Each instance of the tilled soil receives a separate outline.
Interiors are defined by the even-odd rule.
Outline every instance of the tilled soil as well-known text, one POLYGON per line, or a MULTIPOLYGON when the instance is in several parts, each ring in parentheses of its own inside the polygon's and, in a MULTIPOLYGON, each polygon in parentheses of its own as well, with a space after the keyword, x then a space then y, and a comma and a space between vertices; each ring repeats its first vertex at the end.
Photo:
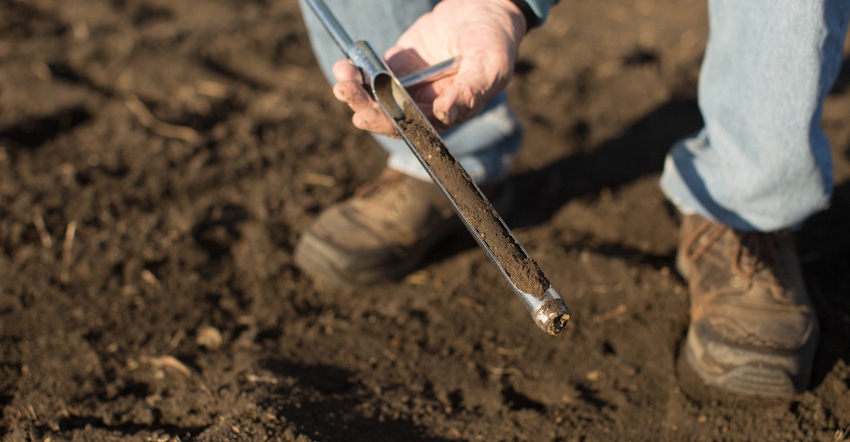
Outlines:
POLYGON ((466 233, 453 236, 436 250, 422 268, 402 280, 355 290, 317 284, 294 266, 291 255, 300 234, 327 205, 345 198, 382 168, 385 157, 369 136, 352 128, 348 109, 334 100, 313 59, 295 0, 6 0, 0 2, 0 432, 3 440, 295 441, 378 440, 816 440, 850 440, 850 70, 847 63, 825 105, 824 125, 833 144, 836 189, 833 205, 797 232, 807 284, 819 312, 822 336, 811 389, 790 400, 760 400, 727 395, 701 385, 678 358, 689 317, 687 289, 673 267, 678 221, 656 185, 666 151, 675 140, 701 127, 694 94, 707 29, 705 3, 700 0, 571 0, 558 5, 546 26, 527 36, 510 90, 514 106, 526 125, 526 142, 512 176, 518 204, 504 218, 572 310, 572 320, 556 338, 538 330, 490 261, 466 233))

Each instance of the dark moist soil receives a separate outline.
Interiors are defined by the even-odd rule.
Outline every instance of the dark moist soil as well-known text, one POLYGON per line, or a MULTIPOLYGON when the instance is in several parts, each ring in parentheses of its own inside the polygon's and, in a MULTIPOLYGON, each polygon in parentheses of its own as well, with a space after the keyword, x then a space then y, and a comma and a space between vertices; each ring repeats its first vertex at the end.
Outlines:
POLYGON ((301 232, 329 205, 345 198, 384 167, 385 155, 368 136, 351 128, 349 109, 334 100, 313 61, 295 1, 177 0, 7 0, 0 3, 0 438, 5 441, 188 441, 508 440, 513 441, 645 440, 652 441, 847 440, 850 429, 850 110, 850 69, 846 62, 825 106, 823 126, 833 144, 835 193, 831 208, 809 220, 797 235, 806 283, 818 310, 822 335, 810 390, 788 400, 743 399, 701 386, 679 357, 690 314, 686 286, 673 270, 678 222, 656 185, 666 150, 676 140, 701 126, 694 93, 707 31, 705 2, 695 0, 575 0, 558 5, 545 27, 531 32, 524 43, 509 94, 526 128, 526 141, 512 172, 518 203, 504 220, 572 309, 573 318, 557 338, 539 332, 490 260, 465 231, 440 245, 421 268, 402 280, 359 289, 341 289, 314 282, 295 267, 291 255, 301 232))
POLYGON ((417 152, 455 203, 461 217, 465 219, 469 227, 476 233, 492 254, 497 263, 507 274, 511 282, 520 290, 532 296, 539 301, 545 301, 544 291, 549 288, 550 284, 535 261, 526 254, 495 209, 481 192, 448 149, 442 140, 411 101, 404 101, 403 106, 404 117, 397 120, 398 126, 417 152))

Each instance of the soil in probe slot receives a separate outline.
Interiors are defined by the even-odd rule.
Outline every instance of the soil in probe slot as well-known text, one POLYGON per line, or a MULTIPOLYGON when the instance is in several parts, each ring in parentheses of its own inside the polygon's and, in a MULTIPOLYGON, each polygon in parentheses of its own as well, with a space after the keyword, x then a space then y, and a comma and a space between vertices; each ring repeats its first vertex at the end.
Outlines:
POLYGON ((418 147, 421 156, 447 191, 455 200, 458 210, 467 221, 469 226, 477 232, 518 289, 531 295, 540 300, 545 300, 543 295, 549 286, 549 282, 543 274, 536 262, 525 253, 504 224, 495 209, 480 192, 435 131, 422 119, 421 115, 411 102, 405 102, 403 108, 405 117, 396 121, 399 126, 414 145, 418 147))

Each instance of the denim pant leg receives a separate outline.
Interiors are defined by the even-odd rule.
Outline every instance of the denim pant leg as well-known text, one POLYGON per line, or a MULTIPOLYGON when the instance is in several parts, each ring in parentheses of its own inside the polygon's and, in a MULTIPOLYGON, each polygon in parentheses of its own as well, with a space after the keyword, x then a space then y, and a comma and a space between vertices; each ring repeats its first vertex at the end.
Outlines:
MULTIPOLYGON (((443 139, 461 164, 477 183, 485 183, 506 178, 512 160, 520 147, 522 139, 522 129, 517 118, 508 105, 505 93, 501 93, 487 104, 484 109, 477 117, 442 134, 443 139)), ((438 0, 325 0, 329 8, 341 23, 352 39, 368 41, 378 54, 383 54, 418 17, 432 9, 438 0)), ((304 1, 299 0, 305 23, 314 53, 321 68, 330 82, 334 82, 331 70, 334 63, 345 56, 304 1)), ((424 180, 430 180, 426 171, 404 141, 376 135, 375 140, 389 153, 388 166, 424 180)))
POLYGON ((828 206, 832 190, 832 162, 828 141, 821 127, 822 103, 840 69, 850 3, 846 0, 709 0, 710 37, 702 65, 698 90, 698 100, 705 126, 697 135, 678 142, 668 154, 661 180, 662 189, 683 213, 696 213, 739 230, 750 231, 771 231, 799 225, 810 215, 828 206))

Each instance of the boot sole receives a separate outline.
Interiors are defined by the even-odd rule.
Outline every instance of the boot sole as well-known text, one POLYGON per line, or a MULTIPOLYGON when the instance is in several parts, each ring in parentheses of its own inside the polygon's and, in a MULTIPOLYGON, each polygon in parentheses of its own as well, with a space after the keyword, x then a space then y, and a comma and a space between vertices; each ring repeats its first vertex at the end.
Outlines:
POLYGON ((706 326, 692 324, 689 328, 686 343, 686 358, 691 368, 705 383, 725 390, 748 395, 778 397, 789 397, 806 388, 804 379, 808 379, 808 373, 803 373, 799 376, 793 376, 789 373, 799 370, 800 354, 781 355, 783 354, 759 352, 726 344, 714 338, 706 326))

